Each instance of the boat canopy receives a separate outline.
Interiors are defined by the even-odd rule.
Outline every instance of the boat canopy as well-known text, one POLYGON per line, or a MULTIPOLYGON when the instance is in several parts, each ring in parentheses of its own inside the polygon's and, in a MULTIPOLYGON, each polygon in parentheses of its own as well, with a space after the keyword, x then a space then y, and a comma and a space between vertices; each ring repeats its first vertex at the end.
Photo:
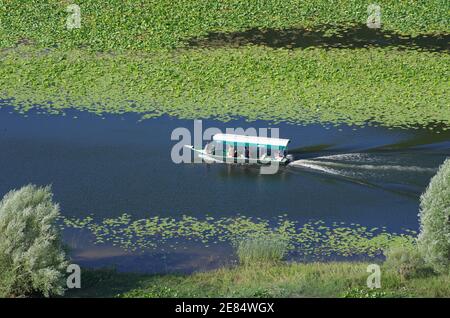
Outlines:
POLYGON ((266 137, 249 136, 245 135, 227 134, 217 134, 213 136, 213 140, 222 142, 231 143, 248 144, 252 144, 260 146, 274 146, 278 147, 285 148, 290 141, 289 139, 272 138, 266 137))

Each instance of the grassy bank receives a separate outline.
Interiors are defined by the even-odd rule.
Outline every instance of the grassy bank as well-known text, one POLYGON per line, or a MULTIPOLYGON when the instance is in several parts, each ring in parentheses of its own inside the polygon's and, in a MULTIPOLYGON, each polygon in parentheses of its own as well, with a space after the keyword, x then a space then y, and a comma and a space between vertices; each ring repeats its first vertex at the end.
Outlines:
POLYGON ((251 266, 242 266, 186 275, 146 275, 119 273, 109 270, 91 270, 85 272, 82 290, 68 292, 67 297, 146 297, 150 298, 165 297, 450 297, 450 276, 425 273, 404 280, 396 273, 382 269, 381 284, 381 289, 370 290, 366 286, 366 281, 369 274, 366 272, 368 263, 341 262, 337 263, 279 264, 251 266))
POLYGON ((63 112, 68 106, 99 113, 138 112, 148 117, 166 114, 183 118, 204 118, 213 117, 225 120, 238 116, 254 120, 288 121, 298 123, 341 123, 361 125, 370 122, 392 127, 434 126, 437 122, 446 129, 450 122, 449 94, 447 88, 448 66, 450 62, 450 55, 446 54, 388 49, 338 49, 276 50, 253 46, 237 49, 194 50, 167 52, 157 52, 142 55, 130 54, 106 54, 90 53, 84 50, 65 51, 57 49, 44 51, 25 46, 0 54, 0 90, 3 98, 15 98, 12 104, 24 110, 37 105, 50 112, 63 112))

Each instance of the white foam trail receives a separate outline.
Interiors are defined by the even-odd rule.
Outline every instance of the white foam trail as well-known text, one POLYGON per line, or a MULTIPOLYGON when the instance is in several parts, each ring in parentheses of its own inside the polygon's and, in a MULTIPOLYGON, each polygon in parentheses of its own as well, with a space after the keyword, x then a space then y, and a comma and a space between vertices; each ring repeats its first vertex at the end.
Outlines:
POLYGON ((379 162, 384 162, 385 160, 384 158, 380 157, 378 157, 364 153, 349 153, 345 154, 331 155, 312 158, 315 160, 324 160, 343 161, 347 161, 366 162, 374 163, 379 162))
POLYGON ((436 172, 437 169, 433 168, 427 168, 415 166, 411 166, 389 165, 369 165, 365 164, 361 165, 342 163, 333 162, 319 161, 314 163, 326 166, 346 168, 354 169, 377 170, 392 170, 399 171, 422 172, 436 172))
POLYGON ((356 160, 367 159, 367 154, 357 153, 348 153, 350 154, 345 154, 331 155, 316 157, 313 159, 319 159, 338 160, 356 160))
POLYGON ((334 169, 324 167, 311 160, 298 160, 291 162, 289 165, 305 167, 311 169, 316 170, 327 173, 338 175, 343 175, 342 173, 334 169))

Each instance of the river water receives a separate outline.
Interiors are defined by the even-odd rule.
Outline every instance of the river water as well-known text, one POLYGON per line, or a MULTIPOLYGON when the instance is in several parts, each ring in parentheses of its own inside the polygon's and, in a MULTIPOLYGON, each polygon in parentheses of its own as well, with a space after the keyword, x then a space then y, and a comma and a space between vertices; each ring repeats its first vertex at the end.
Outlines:
MULTIPOLYGON (((0 109, 0 195, 29 183, 52 186, 55 201, 60 202, 62 214, 69 217, 93 215, 101 219, 128 213, 134 218, 144 218, 157 215, 178 217, 184 214, 199 217, 207 214, 218 217, 239 215, 269 218, 284 214, 290 219, 301 222, 316 220, 359 223, 368 226, 385 226, 394 232, 406 228, 418 230, 419 198, 439 166, 450 154, 450 131, 432 131, 425 129, 390 129, 382 127, 337 127, 315 124, 302 126, 284 123, 272 124, 262 121, 250 122, 240 119, 225 123, 213 120, 202 120, 203 129, 216 127, 222 130, 239 127, 278 128, 281 138, 291 138, 290 151, 295 157, 295 162, 273 175, 261 175, 258 168, 232 167, 218 164, 174 163, 171 158, 171 149, 178 141, 170 139, 174 128, 183 127, 193 131, 194 121, 164 117, 142 120, 135 114, 101 116, 77 111, 68 111, 65 116, 42 114, 32 111, 22 115, 6 106, 0 109)), ((226 262, 232 252, 230 247, 222 244, 210 249, 186 241, 187 248, 179 252, 157 251, 130 252, 109 244, 93 245, 90 235, 82 231, 66 230, 63 237, 69 245, 74 262, 93 267, 113 266, 121 270, 152 272, 192 271, 215 267, 226 262)))

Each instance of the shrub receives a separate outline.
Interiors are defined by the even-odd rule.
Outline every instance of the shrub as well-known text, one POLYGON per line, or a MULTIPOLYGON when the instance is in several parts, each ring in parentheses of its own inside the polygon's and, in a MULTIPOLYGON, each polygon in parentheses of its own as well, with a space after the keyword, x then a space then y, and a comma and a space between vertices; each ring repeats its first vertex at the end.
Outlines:
POLYGON ((419 250, 426 263, 430 265, 438 272, 448 272, 450 268, 450 159, 447 159, 441 166, 438 172, 432 179, 424 194, 421 197, 420 211, 419 215, 420 219, 420 232, 418 238, 418 244, 419 250))
POLYGON ((389 296, 386 292, 373 289, 353 288, 352 289, 348 289, 343 295, 344 298, 385 298, 389 296))
POLYGON ((59 215, 59 206, 52 202, 52 195, 50 187, 37 187, 33 185, 28 185, 18 190, 8 192, 0 202, 0 297, 13 297, 39 294, 47 297, 53 294, 63 294, 65 281, 63 276, 67 266, 66 257, 55 222, 59 215))
POLYGON ((244 265, 248 265, 266 263, 275 263, 281 261, 288 252, 288 241, 284 238, 273 236, 275 237, 260 237, 248 238, 241 241, 237 244, 237 255, 239 259, 240 264, 244 265))
POLYGON ((404 245, 390 247, 384 251, 384 255, 386 256, 386 260, 384 264, 385 268, 396 272, 400 275, 402 279, 407 279, 415 275, 424 268, 424 261, 415 245, 408 246, 404 245))

